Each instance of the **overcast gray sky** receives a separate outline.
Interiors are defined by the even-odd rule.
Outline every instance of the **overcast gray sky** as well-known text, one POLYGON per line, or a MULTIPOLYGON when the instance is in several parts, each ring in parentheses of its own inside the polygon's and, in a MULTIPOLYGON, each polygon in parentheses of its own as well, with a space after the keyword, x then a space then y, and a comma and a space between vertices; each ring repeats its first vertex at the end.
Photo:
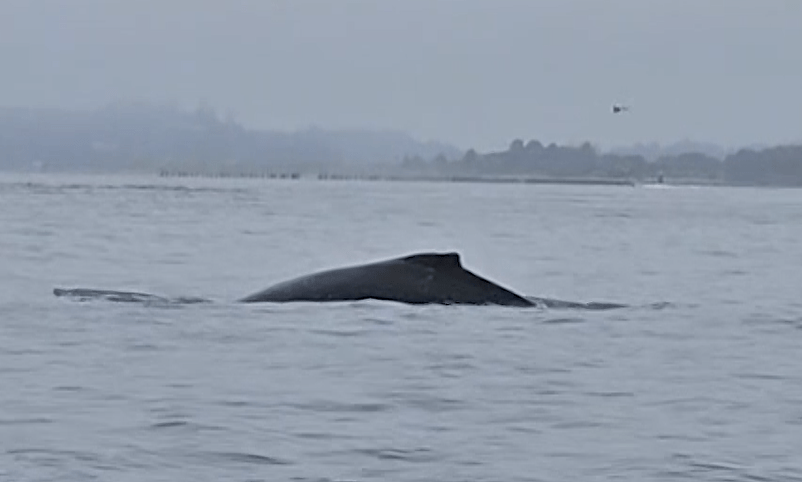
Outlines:
POLYGON ((758 142, 773 143, 802 140, 802 1, 794 0, 102 0, 3 0, 0 4, 0 105, 93 108, 118 100, 174 101, 191 108, 204 100, 224 113, 229 108, 247 126, 288 130, 307 127, 401 129, 423 139, 436 139, 482 150, 505 148, 514 137, 558 142, 590 140, 604 146, 641 141, 670 142, 687 138, 735 146, 758 142), (613 101, 633 101, 633 110, 628 116, 609 113, 613 101))

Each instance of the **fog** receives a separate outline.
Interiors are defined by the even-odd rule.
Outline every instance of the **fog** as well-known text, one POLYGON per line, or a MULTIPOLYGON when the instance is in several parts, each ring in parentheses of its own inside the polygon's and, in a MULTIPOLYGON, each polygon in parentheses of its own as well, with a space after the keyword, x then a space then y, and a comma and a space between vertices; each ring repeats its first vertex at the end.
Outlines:
POLYGON ((6 0, 0 4, 0 55, 4 65, 0 82, 0 106, 94 109, 116 101, 168 102, 191 108, 205 102, 251 128, 293 130, 316 126, 332 129, 391 129, 476 150, 505 149, 515 137, 560 143, 590 141, 602 147, 653 141, 668 143, 688 138, 728 146, 802 141, 802 98, 797 87, 802 82, 802 1, 688 0, 571 0, 530 1, 526 0, 310 0, 306 1, 118 0, 6 0), (609 112, 612 102, 631 102, 632 112, 618 116, 609 112))

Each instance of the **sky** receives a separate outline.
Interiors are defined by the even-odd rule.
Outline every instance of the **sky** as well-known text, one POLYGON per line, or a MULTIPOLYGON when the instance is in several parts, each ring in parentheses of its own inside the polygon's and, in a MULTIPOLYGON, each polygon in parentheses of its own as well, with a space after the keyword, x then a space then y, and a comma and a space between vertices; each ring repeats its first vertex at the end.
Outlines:
POLYGON ((729 146, 802 142, 802 0, 65 0, 3 0, 0 4, 0 106, 90 109, 121 101, 169 102, 192 109, 205 102, 249 127, 290 130, 310 128, 403 130, 423 140, 433 139, 483 151, 506 148, 514 138, 560 143, 589 141, 603 147, 648 142, 669 143, 687 139, 729 146), (615 115, 610 112, 613 102, 631 103, 631 113, 615 115))

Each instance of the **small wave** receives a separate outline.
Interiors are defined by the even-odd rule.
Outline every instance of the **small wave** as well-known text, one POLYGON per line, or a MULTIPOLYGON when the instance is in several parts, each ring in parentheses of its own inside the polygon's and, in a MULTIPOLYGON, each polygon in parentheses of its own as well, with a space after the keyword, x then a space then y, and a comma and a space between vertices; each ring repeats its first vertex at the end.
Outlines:
POLYGON ((45 417, 37 417, 35 418, 6 419, 0 419, 0 426, 9 425, 34 425, 54 423, 53 419, 45 417))
POLYGON ((224 429, 218 426, 201 424, 186 420, 164 420, 166 421, 156 422, 151 424, 147 427, 149 430, 160 431, 186 431, 190 432, 213 431, 219 431, 224 429))
POLYGON ((371 331, 362 329, 348 330, 342 329, 338 330, 326 329, 315 329, 310 331, 310 333, 321 335, 324 335, 336 337, 342 337, 346 338, 357 337, 370 334, 371 331))
POLYGON ((185 427, 190 425, 190 422, 182 421, 168 421, 164 422, 160 422, 156 423, 150 425, 150 428, 155 429, 167 429, 181 427, 185 427))
POLYGON ((448 356, 431 364, 427 367, 429 370, 440 371, 444 370, 449 371, 453 370, 458 371, 471 370, 477 368, 474 362, 474 356, 457 354, 457 355, 448 356))
POLYGON ((780 467, 775 470, 759 470, 734 462, 699 460, 698 456, 694 456, 683 454, 675 454, 671 458, 683 468, 670 470, 670 473, 684 476, 692 480, 698 480, 712 476, 718 480, 748 481, 755 482, 768 482, 778 480, 789 481, 802 481, 802 472, 797 468, 784 468, 780 467))
POLYGON ((551 309, 564 309, 587 310, 595 311, 627 308, 628 306, 620 303, 608 302, 578 302, 562 300, 550 298, 530 297, 525 297, 531 302, 535 303, 537 307, 551 309))
POLYGON ((701 255, 720 258, 737 258, 740 256, 734 252, 721 249, 700 249, 695 252, 701 255))
POLYGON ((751 380, 786 380, 787 377, 780 375, 769 373, 744 372, 733 374, 737 378, 751 380))
POLYGON ((100 456, 96 454, 84 451, 37 448, 19 448, 17 449, 10 449, 5 452, 9 455, 42 464, 53 464, 64 459, 69 459, 84 462, 96 463, 100 462, 100 456))
POLYGON ((636 393, 630 392, 626 392, 612 391, 608 392, 604 391, 600 391, 594 392, 591 391, 582 393, 587 396, 593 397, 608 398, 625 398, 634 397, 636 393))
POLYGON ((76 392, 82 391, 86 390, 86 387, 79 386, 75 385, 61 385, 53 388, 54 391, 76 392))
MULTIPOLYGON (((645 308, 656 310, 660 310, 672 308, 676 308, 680 305, 670 302, 655 302, 657 303, 652 303, 642 306, 645 308)), ((688 305, 693 307, 696 305, 688 305)))
POLYGON ((746 321, 751 324, 782 326, 798 329, 802 329, 802 317, 780 317, 758 316, 746 321))
POLYGON ((354 439, 358 437, 345 435, 338 433, 338 434, 322 432, 299 432, 292 435, 296 437, 305 440, 313 440, 317 441, 322 440, 331 440, 350 439, 354 439))
POLYGON ((383 448, 371 448, 367 449, 356 449, 350 452, 371 457, 381 460, 401 461, 419 463, 436 461, 440 459, 432 450, 427 448, 413 449, 383 448))
POLYGON ((544 324, 557 324, 561 325, 566 324, 574 324, 583 323, 587 321, 587 320, 581 318, 567 317, 562 317, 558 318, 554 318, 546 319, 541 322, 544 324))
POLYGON ((392 405, 381 403, 345 403, 329 401, 320 401, 311 403, 291 404, 292 408, 317 412, 331 412, 354 413, 362 413, 381 412, 388 411, 393 409, 392 405))
POLYGON ((421 410, 432 413, 441 413, 455 411, 464 409, 468 402, 464 399, 460 399, 434 396, 428 396, 420 394, 404 393, 392 395, 398 403, 407 407, 421 410))
POLYGON ((230 407, 245 407, 253 405, 251 402, 243 400, 224 400, 219 402, 220 405, 230 407))
POLYGON ((397 322, 392 319, 388 319, 372 317, 367 318, 363 318, 358 321, 367 324, 381 326, 388 326, 393 325, 397 322))
POLYGON ((292 477, 290 480, 293 482, 358 482, 353 479, 332 479, 327 477, 319 478, 296 477, 292 477))
POLYGON ((564 430, 585 429, 593 429, 603 427, 604 423, 600 421, 594 420, 573 420, 569 421, 561 421, 550 424, 549 426, 554 429, 564 430))
POLYGON ((35 356, 47 353, 45 349, 38 349, 26 347, 19 347, 21 348, 13 347, 8 348, 4 347, 0 347, 0 354, 16 356, 33 355, 35 356))
POLYGON ((246 452, 206 452, 198 456, 208 463, 210 459, 216 459, 222 462, 230 462, 246 464, 263 465, 293 465, 293 462, 279 458, 266 455, 246 452))

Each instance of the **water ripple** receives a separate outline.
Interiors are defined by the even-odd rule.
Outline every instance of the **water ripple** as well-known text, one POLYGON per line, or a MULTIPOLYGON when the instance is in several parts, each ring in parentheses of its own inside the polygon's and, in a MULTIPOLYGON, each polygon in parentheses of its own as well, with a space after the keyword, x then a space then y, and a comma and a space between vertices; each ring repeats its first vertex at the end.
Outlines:
POLYGON ((374 458, 381 460, 398 461, 416 463, 423 463, 434 462, 441 459, 442 457, 430 449, 423 448, 413 449, 385 448, 368 448, 364 449, 355 449, 350 452, 374 458))
POLYGON ((551 481, 578 480, 801 481, 802 373, 797 367, 801 324, 798 269, 802 256, 802 190, 650 190, 395 183, 335 184, 320 183, 250 184, 210 180, 196 187, 159 187, 152 179, 60 178, 43 175, 33 184, 0 185, 0 421, 0 478, 3 482, 111 480, 361 481, 551 481), (232 302, 252 288, 306 269, 388 256, 421 249, 460 250, 466 266, 528 294, 621 301, 627 308, 591 311, 580 306, 522 310, 493 307, 415 306, 387 303, 247 305, 232 302), (53 286, 139 286, 159 292, 200 293, 221 301, 175 309, 114 303, 64 303, 52 296, 53 286), (774 222, 755 230, 754 220, 769 215, 774 222))
POLYGON ((377 403, 344 403, 324 400, 315 402, 303 403, 295 403, 289 404, 292 408, 317 412, 352 413, 362 413, 383 412, 392 410, 393 406, 389 404, 377 403))
POLYGON ((203 452, 196 455, 200 460, 207 464, 211 462, 227 463, 228 462, 253 465, 266 465, 270 466, 277 465, 293 465, 291 461, 262 454, 243 452, 203 452))

